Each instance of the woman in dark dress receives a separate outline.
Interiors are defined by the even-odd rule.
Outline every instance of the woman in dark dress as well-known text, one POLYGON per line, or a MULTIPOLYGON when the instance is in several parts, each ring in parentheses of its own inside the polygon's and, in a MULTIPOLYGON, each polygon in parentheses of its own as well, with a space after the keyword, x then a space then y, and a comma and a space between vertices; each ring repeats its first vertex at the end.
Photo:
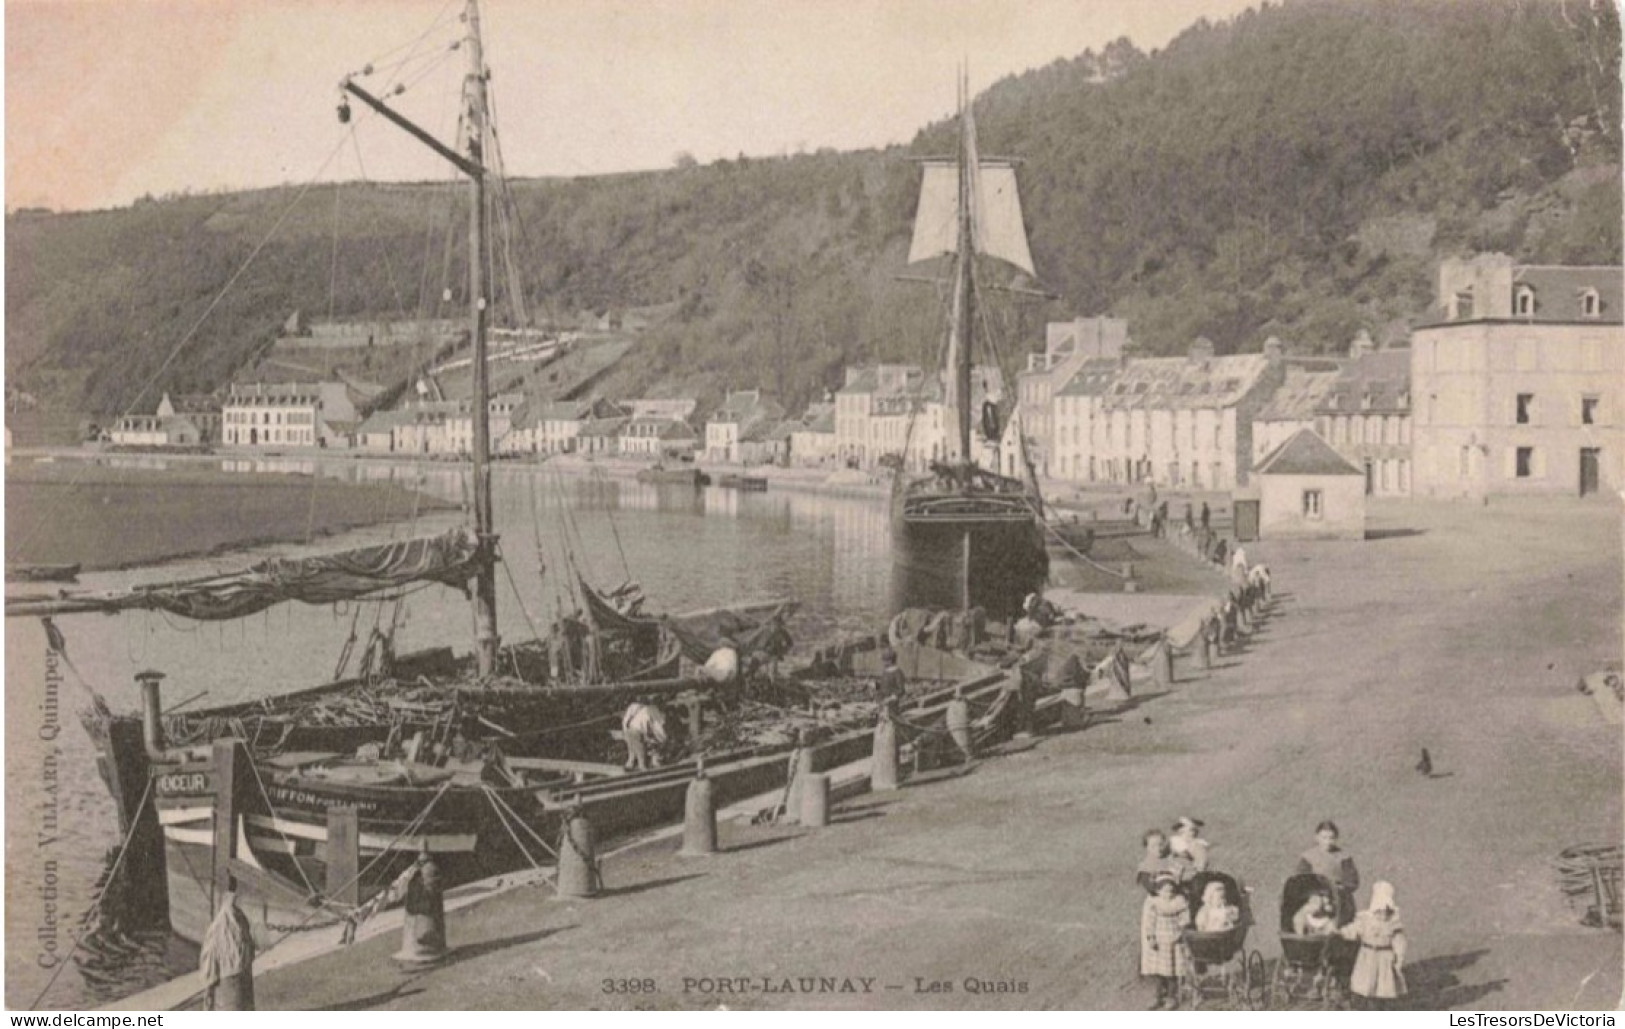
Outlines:
POLYGON ((1337 921, 1339 926, 1347 924, 1353 918, 1355 911, 1354 895, 1359 885, 1359 876, 1353 860, 1339 845, 1340 832, 1334 822, 1326 819, 1316 827, 1316 844, 1301 854, 1297 869, 1298 873, 1312 873, 1327 879, 1337 892, 1337 921))

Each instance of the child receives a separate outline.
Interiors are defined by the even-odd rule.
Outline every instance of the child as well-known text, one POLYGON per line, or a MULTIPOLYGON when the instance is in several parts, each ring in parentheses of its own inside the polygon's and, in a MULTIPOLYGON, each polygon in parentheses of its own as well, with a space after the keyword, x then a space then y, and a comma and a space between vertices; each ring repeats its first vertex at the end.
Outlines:
POLYGON ((1335 931, 1335 912, 1329 895, 1322 892, 1316 892, 1309 897, 1294 916, 1292 922, 1294 934, 1302 936, 1325 935, 1335 931))
POLYGON ((1170 856, 1167 838, 1160 830, 1152 829, 1144 833, 1142 839, 1144 854, 1137 870, 1136 879, 1149 896, 1155 896, 1157 892, 1155 881, 1159 873, 1176 871, 1175 863, 1170 856))
POLYGON ((1367 1000, 1395 1000, 1406 993, 1406 983, 1402 972, 1407 946, 1406 939, 1394 898, 1393 886, 1386 882, 1376 882, 1368 909, 1359 913, 1353 922, 1339 930, 1344 939, 1359 941, 1360 948, 1349 983, 1350 992, 1367 1000))
POLYGON ((1198 835, 1204 823, 1189 817, 1181 817, 1176 822, 1169 840, 1170 853, 1188 869, 1186 876, 1208 870, 1208 852, 1210 844, 1198 835))
POLYGON ((1171 872, 1163 871, 1155 877, 1156 894, 1146 898, 1142 910, 1141 939, 1141 974, 1156 979, 1157 999, 1150 1010, 1176 1009, 1178 1005, 1177 980, 1184 972, 1183 932, 1191 923, 1189 904, 1177 891, 1177 877, 1171 872))
POLYGON ((1200 932, 1227 932, 1235 928, 1240 919, 1239 907, 1227 903, 1225 884, 1219 881, 1211 881, 1206 884, 1196 918, 1196 929, 1200 932))

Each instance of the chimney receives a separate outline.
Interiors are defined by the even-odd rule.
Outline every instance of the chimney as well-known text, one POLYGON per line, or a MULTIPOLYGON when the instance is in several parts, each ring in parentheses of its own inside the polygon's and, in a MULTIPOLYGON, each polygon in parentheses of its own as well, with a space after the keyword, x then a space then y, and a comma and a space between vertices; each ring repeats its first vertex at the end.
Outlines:
POLYGON ((1189 359, 1194 362, 1204 362, 1211 361, 1214 356, 1214 344, 1205 337, 1198 337, 1191 345, 1189 349, 1189 359))
POLYGON ((1349 359, 1358 360, 1376 349, 1375 344, 1367 330, 1361 329, 1359 333, 1351 343, 1349 349, 1349 359))
POLYGON ((1263 346, 1263 353, 1267 360, 1273 364, 1281 362, 1284 356, 1284 345, 1278 337, 1272 336, 1267 338, 1263 346))

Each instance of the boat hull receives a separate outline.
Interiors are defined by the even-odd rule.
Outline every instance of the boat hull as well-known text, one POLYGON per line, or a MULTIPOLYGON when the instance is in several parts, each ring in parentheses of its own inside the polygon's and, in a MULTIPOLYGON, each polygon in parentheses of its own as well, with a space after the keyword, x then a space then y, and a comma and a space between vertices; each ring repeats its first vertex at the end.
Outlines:
POLYGON ((1033 516, 980 516, 969 510, 958 516, 894 517, 892 598, 894 611, 916 606, 961 610, 980 607, 992 618, 1007 619, 1018 614, 1026 594, 1042 591, 1048 577, 1049 559, 1042 535, 1033 516))

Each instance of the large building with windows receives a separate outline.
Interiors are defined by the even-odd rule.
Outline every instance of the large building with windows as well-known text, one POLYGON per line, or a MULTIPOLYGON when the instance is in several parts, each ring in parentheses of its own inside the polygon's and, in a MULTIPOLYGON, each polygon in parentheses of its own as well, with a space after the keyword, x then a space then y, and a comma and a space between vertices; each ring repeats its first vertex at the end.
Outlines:
POLYGON ((1586 495, 1625 488, 1625 325, 1621 268, 1520 265, 1504 255, 1490 254, 1441 264, 1434 320, 1414 330, 1411 351, 1411 396, 1413 411, 1413 492, 1420 496, 1467 497, 1530 493, 1586 495))
POLYGON ((1316 426, 1320 435, 1364 474, 1364 489, 1367 495, 1410 495, 1412 483, 1411 353, 1406 349, 1375 349, 1364 332, 1351 347, 1349 359, 1318 404, 1316 426))
POLYGON ((343 427, 355 428, 356 412, 345 385, 341 382, 233 384, 223 403, 221 439, 227 446, 266 447, 313 447, 342 446, 348 443, 343 427))

